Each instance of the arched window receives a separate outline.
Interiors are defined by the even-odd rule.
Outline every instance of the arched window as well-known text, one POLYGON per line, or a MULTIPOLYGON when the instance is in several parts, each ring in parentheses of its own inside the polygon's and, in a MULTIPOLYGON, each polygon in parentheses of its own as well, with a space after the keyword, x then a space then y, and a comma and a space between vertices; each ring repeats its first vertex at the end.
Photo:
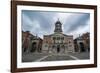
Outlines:
POLYGON ((61 37, 61 40, 64 40, 64 37, 61 37))
POLYGON ((71 40, 69 40, 69 43, 71 43, 71 40))
POLYGON ((60 40, 60 37, 57 37, 57 40, 60 40))
POLYGON ((65 46, 63 45, 60 47, 65 48, 65 46))
POLYGON ((53 37, 53 40, 56 40, 56 37, 53 37))
POLYGON ((47 45, 46 43, 45 47, 49 46, 47 45))
POLYGON ((55 48, 55 45, 53 45, 52 48, 55 48))

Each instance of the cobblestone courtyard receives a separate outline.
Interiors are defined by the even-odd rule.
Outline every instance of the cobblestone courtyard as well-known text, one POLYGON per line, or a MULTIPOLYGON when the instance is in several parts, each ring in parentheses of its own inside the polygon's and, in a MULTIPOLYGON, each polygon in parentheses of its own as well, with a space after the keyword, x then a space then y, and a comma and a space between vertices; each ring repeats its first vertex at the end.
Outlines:
POLYGON ((22 62, 36 62, 49 61, 57 61, 70 60, 82 60, 89 59, 90 55, 89 56, 89 52, 85 52, 81 53, 74 53, 60 54, 49 54, 35 53, 29 53, 23 54, 22 58, 22 62))

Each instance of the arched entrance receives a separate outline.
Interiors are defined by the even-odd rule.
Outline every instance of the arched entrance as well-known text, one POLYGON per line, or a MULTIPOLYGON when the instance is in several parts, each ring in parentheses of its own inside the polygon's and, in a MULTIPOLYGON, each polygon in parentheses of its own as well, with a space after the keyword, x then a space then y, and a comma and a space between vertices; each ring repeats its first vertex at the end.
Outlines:
POLYGON ((57 53, 61 52, 60 51, 60 45, 57 45, 57 53))
POLYGON ((81 52, 85 52, 84 43, 80 42, 79 45, 80 43, 80 50, 81 52))
POLYGON ((32 48, 31 48, 30 52, 35 52, 36 50, 36 42, 33 42, 32 44, 32 48))
POLYGON ((24 52, 26 52, 27 48, 25 46, 24 48, 24 52))

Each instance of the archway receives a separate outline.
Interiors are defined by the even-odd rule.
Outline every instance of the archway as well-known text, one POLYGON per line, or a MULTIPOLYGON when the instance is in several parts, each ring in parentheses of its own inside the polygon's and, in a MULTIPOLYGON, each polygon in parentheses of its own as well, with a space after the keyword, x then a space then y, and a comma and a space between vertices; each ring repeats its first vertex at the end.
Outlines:
POLYGON ((57 53, 61 52, 60 51, 60 45, 57 45, 57 53))
POLYGON ((32 43, 31 52, 35 52, 36 50, 36 42, 34 42, 32 43))
POLYGON ((79 45, 80 43, 80 50, 81 52, 85 52, 84 43, 80 42, 79 45))

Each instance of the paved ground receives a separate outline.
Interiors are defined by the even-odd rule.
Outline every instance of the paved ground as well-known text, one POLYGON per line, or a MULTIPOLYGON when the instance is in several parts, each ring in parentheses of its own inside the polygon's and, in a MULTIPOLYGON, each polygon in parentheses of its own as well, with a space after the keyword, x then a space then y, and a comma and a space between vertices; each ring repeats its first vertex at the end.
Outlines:
POLYGON ((55 61, 68 60, 78 60, 89 59, 89 53, 87 52, 83 52, 85 53, 74 53, 60 54, 51 54, 53 55, 48 54, 44 54, 30 53, 31 54, 28 53, 23 55, 22 60, 22 62, 35 62, 48 61, 55 61))
POLYGON ((24 54, 22 58, 22 62, 32 62, 37 60, 47 55, 48 54, 38 54, 30 53, 26 53, 28 54, 24 54))
POLYGON ((90 57, 90 53, 88 52, 82 52, 80 53, 68 53, 71 55, 78 58, 79 59, 89 59, 90 57))
POLYGON ((68 60, 75 60, 69 56, 65 55, 61 56, 62 55, 52 55, 50 56, 49 56, 46 58, 40 61, 55 61, 68 60))

